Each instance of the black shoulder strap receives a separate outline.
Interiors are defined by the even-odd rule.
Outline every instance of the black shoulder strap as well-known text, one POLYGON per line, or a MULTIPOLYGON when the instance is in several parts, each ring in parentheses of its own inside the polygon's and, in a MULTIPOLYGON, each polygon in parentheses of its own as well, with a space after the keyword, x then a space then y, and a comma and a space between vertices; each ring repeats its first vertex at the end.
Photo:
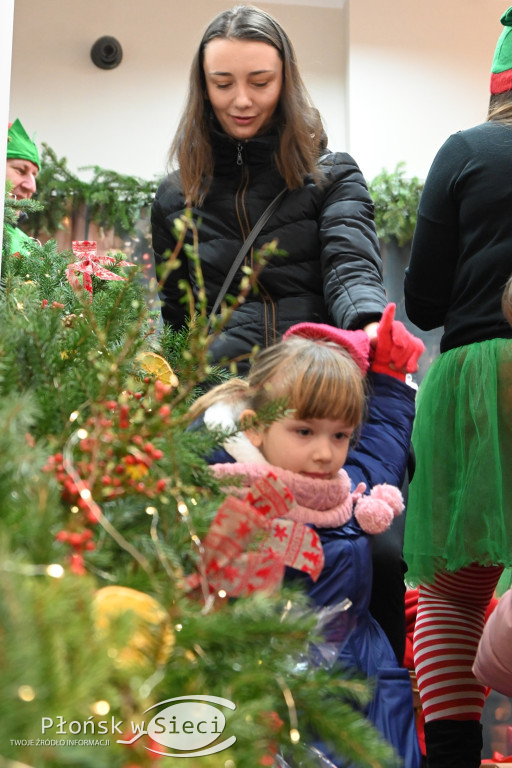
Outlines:
POLYGON ((283 197, 287 190, 285 186, 270 203, 253 227, 234 260, 216 298, 208 320, 208 329, 210 328, 211 322, 218 310, 222 301, 230 286, 236 273, 254 242, 257 236, 265 224, 277 209, 283 197))

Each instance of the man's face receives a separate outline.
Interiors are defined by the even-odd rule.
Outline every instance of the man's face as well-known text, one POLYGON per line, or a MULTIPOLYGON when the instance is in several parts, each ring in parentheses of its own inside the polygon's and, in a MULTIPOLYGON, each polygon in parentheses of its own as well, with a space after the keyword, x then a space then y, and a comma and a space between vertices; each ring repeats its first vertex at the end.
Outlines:
POLYGON ((39 170, 38 166, 31 161, 26 159, 16 158, 8 158, 6 162, 6 179, 14 184, 11 194, 18 199, 30 199, 36 191, 36 180, 39 170))

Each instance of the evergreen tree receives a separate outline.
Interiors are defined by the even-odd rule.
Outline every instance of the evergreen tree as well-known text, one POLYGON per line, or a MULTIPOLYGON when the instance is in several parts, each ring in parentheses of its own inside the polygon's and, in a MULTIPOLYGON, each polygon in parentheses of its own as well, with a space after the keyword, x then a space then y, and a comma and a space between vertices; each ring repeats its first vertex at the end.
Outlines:
MULTIPOLYGON (((159 331, 136 268, 127 266, 121 253, 80 262, 72 252, 58 252, 54 240, 42 247, 35 242, 27 255, 3 255, 0 303, 0 508, 0 766, 43 768, 128 768, 171 765, 174 749, 155 739, 149 723, 169 699, 202 695, 220 697, 236 704, 235 710, 225 709, 226 733, 237 738, 226 750, 205 756, 180 757, 181 768, 247 768, 278 765, 327 766, 307 745, 311 733, 361 768, 398 765, 389 748, 356 709, 370 697, 367 683, 311 663, 308 650, 319 638, 317 619, 301 592, 282 589, 238 594, 212 587, 205 548, 206 536, 219 507, 233 513, 202 458, 222 436, 188 430, 188 409, 202 381, 222 375, 208 367, 205 302, 193 307, 194 320, 186 332, 159 331), (149 731, 139 738, 137 728, 149 731)), ((179 258, 195 256, 193 252, 171 255, 169 270, 179 258)), ((182 231, 193 224, 185 219, 176 224, 182 231)), ((250 545, 257 553, 259 530, 250 545)), ((184 301, 192 301, 184 285, 184 301)))

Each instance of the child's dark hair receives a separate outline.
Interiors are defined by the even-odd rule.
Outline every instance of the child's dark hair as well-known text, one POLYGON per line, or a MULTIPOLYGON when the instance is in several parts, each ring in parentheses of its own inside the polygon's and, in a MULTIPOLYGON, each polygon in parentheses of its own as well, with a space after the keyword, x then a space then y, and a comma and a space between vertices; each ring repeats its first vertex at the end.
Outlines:
POLYGON ((292 336, 258 353, 251 367, 247 380, 233 379, 212 389, 193 404, 191 414, 195 418, 216 402, 229 399, 233 405, 240 404, 240 411, 247 407, 258 412, 282 399, 298 419, 328 418, 342 420, 346 426, 357 427, 363 419, 366 398, 364 377, 360 369, 348 352, 332 342, 315 341, 297 336, 292 336))

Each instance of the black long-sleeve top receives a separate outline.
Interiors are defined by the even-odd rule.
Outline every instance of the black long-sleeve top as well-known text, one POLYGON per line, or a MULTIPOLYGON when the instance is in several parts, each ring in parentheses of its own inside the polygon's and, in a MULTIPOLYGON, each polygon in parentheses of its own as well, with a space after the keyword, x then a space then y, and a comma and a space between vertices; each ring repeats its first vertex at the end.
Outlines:
POLYGON ((406 312, 410 320, 423 330, 444 326, 444 333, 440 345, 441 352, 460 346, 493 338, 512 337, 512 330, 504 318, 501 308, 501 297, 506 281, 512 273, 512 126, 488 122, 451 135, 438 152, 429 171, 419 205, 417 224, 412 245, 410 264, 406 271, 404 287, 406 312))

